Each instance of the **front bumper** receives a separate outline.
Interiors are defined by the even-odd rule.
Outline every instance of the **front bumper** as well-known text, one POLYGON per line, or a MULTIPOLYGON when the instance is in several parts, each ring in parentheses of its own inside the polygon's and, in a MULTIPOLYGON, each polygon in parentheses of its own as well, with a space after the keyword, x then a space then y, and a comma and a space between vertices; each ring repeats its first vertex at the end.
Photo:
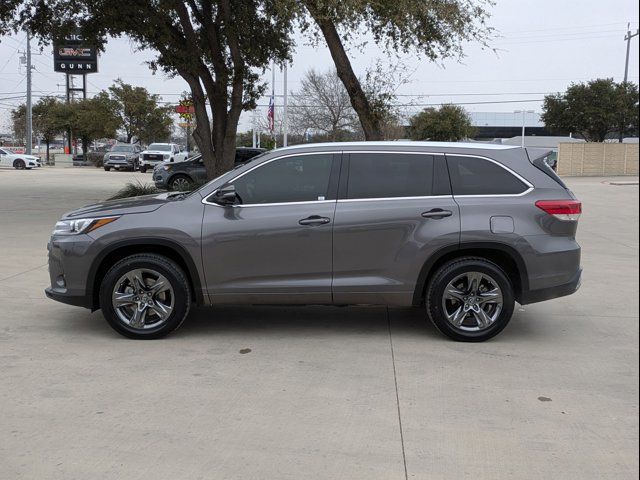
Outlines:
POLYGON ((134 163, 132 160, 131 162, 127 161, 108 161, 103 163, 103 165, 107 167, 118 168, 134 168, 134 163))
POLYGON ((48 251, 48 262, 50 281, 50 287, 44 290, 47 297, 66 304, 94 309, 92 292, 87 291, 87 281, 89 273, 89 263, 86 254, 93 241, 91 237, 83 234, 75 236, 52 237, 47 245, 48 251))
POLYGON ((519 304, 524 305, 541 302, 570 295, 576 292, 580 288, 582 281, 582 268, 579 268, 576 274, 569 282, 559 285, 551 287, 523 292, 519 304))
POLYGON ((46 296, 51 299, 56 301, 70 305, 75 306, 81 307, 93 310, 93 300, 90 296, 84 295, 70 295, 59 291, 52 287, 49 287, 44 290, 46 296))
POLYGON ((168 188, 167 180, 169 175, 165 175, 165 172, 161 171, 161 172, 154 170, 153 175, 153 180, 157 188, 166 189, 168 188))

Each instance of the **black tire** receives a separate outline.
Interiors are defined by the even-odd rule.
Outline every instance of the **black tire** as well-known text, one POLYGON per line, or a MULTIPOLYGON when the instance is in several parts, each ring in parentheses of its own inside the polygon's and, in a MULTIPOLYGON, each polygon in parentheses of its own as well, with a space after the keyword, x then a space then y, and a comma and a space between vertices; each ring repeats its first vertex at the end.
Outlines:
POLYGON ((111 168, 106 166, 105 165, 104 170, 108 172, 109 170, 110 172, 111 168))
POLYGON ((13 163, 13 167, 17 170, 22 170, 26 169, 26 163, 21 159, 16 159, 13 163))
POLYGON ((171 178, 168 183, 169 190, 176 191, 185 190, 185 187, 193 184, 193 180, 189 176, 185 175, 178 174, 171 178))
POLYGON ((163 337, 180 327, 187 317, 190 309, 192 299, 190 285, 184 272, 176 263, 166 257, 155 254, 136 254, 125 258, 116 263, 106 274, 102 280, 99 294, 100 306, 105 318, 112 328, 125 337, 136 339, 155 339, 163 337), (117 283, 122 276, 135 269, 150 269, 163 275, 169 282, 175 296, 173 309, 165 322, 155 327, 142 329, 132 327, 120 319, 112 303, 112 293, 117 283))
POLYGON ((512 317, 515 305, 515 296, 512 283, 502 269, 494 263, 485 259, 476 257, 464 257, 450 261, 442 266, 435 274, 429 283, 426 294, 426 307, 429 318, 440 332, 456 341, 471 342, 480 342, 490 339, 502 331, 507 325, 512 317), (470 331, 457 327, 448 321, 443 310, 443 302, 445 291, 449 283, 461 275, 470 272, 477 272, 487 275, 496 282, 502 293, 502 310, 490 326, 478 331, 470 331))
POLYGON ((139 169, 141 173, 146 173, 147 170, 147 166, 140 166, 140 168, 139 169))

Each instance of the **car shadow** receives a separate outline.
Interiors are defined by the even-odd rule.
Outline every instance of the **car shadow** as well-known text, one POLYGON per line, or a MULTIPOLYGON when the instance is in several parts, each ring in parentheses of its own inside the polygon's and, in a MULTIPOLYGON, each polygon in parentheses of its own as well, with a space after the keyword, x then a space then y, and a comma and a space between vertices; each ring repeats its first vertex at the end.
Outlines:
MULTIPOLYGON (((189 316, 181 328, 166 338, 213 337, 220 335, 242 333, 249 335, 303 337, 315 334, 330 335, 353 335, 388 336, 390 328, 393 336, 406 336, 448 341, 429 321, 423 308, 409 308, 374 306, 333 307, 329 306, 218 306, 214 307, 193 307, 189 316)), ((489 342, 544 340, 555 332, 546 331, 531 312, 521 313, 517 309, 507 329, 489 342)), ((74 313, 66 315, 58 324, 61 329, 77 335, 103 335, 119 337, 109 326, 99 311, 91 313, 74 309, 74 313)))
MULTIPOLYGON (((189 318, 176 334, 182 336, 209 335, 244 332, 271 336, 294 335, 307 336, 312 333, 351 334, 388 335, 390 317, 392 321, 392 330, 407 332, 416 329, 416 309, 401 309, 401 314, 387 312, 387 308, 370 306, 354 307, 308 306, 218 306, 207 308, 199 307, 194 309, 189 318)), ((439 335, 431 325, 425 323, 423 318, 421 328, 426 334, 439 335)))

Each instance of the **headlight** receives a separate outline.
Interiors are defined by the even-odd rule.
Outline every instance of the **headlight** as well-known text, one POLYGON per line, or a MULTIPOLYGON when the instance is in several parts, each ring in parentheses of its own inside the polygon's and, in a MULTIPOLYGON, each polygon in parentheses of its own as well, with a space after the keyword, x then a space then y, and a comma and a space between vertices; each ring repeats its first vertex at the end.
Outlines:
POLYGON ((165 164, 167 165, 163 165, 162 168, 166 171, 171 171, 173 167, 173 165, 169 164, 165 164))
POLYGON ((164 154, 163 157, 165 159, 169 159, 170 157, 170 155, 168 154, 164 154))
POLYGON ((62 220, 56 223, 53 233, 53 235, 74 235, 91 232, 118 219, 118 215, 113 217, 93 218, 87 218, 68 220, 62 220))

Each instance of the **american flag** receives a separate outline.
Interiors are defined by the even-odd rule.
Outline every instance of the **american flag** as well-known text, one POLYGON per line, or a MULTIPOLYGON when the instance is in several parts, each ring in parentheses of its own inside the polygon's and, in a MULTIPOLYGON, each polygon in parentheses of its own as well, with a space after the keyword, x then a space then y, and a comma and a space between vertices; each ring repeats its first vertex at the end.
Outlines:
POLYGON ((275 100, 274 95, 271 95, 267 114, 268 124, 269 129, 272 133, 274 132, 275 124, 275 100))

